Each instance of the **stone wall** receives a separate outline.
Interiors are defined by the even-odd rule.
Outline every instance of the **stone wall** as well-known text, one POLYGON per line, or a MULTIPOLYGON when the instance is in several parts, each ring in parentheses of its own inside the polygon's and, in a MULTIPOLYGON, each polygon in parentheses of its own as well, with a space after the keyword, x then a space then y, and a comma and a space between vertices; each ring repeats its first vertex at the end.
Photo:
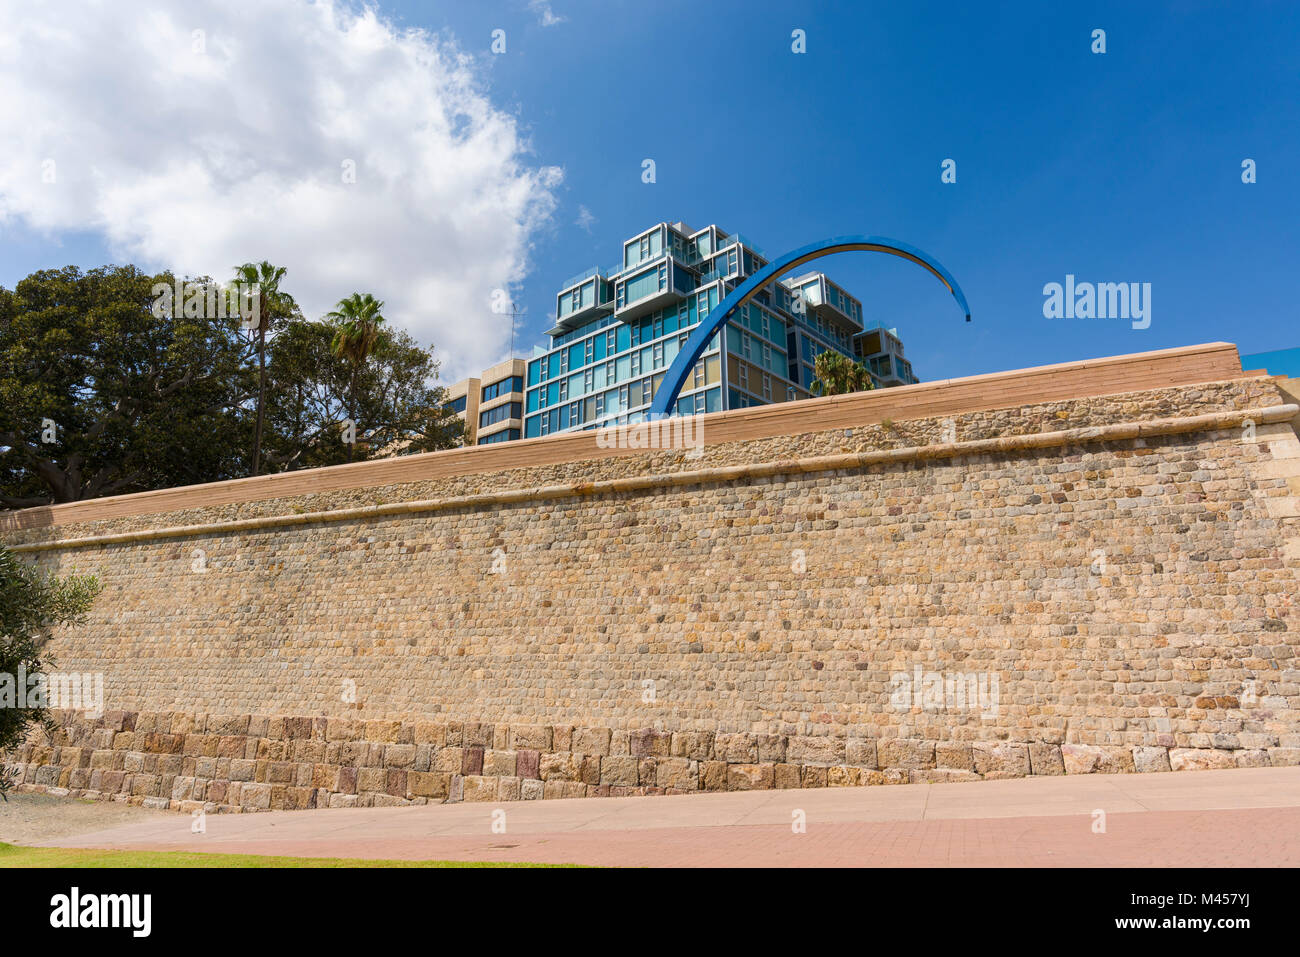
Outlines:
POLYGON ((806 788, 959 781, 1073 773, 1119 773, 1300 764, 1300 747, 1262 749, 1169 748, 1162 746, 1104 747, 1078 744, 911 740, 907 739, 640 730, 630 732, 611 728, 242 715, 238 716, 113 712, 93 721, 62 714, 57 742, 30 743, 15 756, 24 789, 91 799, 112 799, 163 809, 215 812, 390 806, 463 801, 503 801, 585 797, 684 794, 706 791, 806 788))
POLYGON ((104 673, 106 717, 95 722, 66 715, 54 740, 35 739, 14 758, 26 785, 134 800, 264 808, 948 780, 982 776, 1296 763, 1300 752, 1300 615, 1300 443, 1288 424, 1258 414, 1287 400, 1266 377, 917 420, 710 446, 697 459, 666 449, 633 456, 19 532, 5 536, 48 569, 97 573, 106 586, 89 623, 55 639, 60 670, 104 673), (409 514, 364 513, 400 502, 424 503, 409 514), (115 534, 136 536, 120 543, 67 540, 115 534))

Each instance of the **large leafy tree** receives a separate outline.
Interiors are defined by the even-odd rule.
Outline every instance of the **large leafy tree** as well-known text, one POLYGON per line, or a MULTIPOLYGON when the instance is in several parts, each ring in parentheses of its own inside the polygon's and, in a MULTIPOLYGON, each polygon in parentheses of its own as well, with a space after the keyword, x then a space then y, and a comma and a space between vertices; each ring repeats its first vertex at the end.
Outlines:
POLYGON ((868 369, 860 363, 841 353, 830 349, 819 354, 814 361, 814 374, 816 380, 812 386, 815 394, 829 396, 846 394, 873 389, 874 384, 868 369))
POLYGON ((172 274, 148 275, 132 267, 106 267, 83 273, 73 267, 34 273, 10 291, 0 287, 0 507, 24 507, 246 476, 254 459, 261 471, 334 464, 362 457, 454 447, 463 433, 459 417, 444 408, 445 391, 435 385, 439 363, 407 335, 383 330, 382 304, 366 295, 342 301, 337 317, 318 323, 304 321, 292 297, 277 288, 284 270, 264 263, 255 268, 261 300, 259 311, 265 321, 250 341, 237 311, 181 308, 159 310, 156 287, 174 285, 172 274), (364 445, 345 444, 341 424, 351 418, 364 445), (257 443, 256 399, 262 391, 263 439, 257 443))
POLYGON ((385 330, 368 344, 363 362, 335 347, 343 327, 337 319, 320 322, 295 321, 287 324, 272 342, 268 376, 268 464, 282 470, 338 464, 352 460, 457 447, 463 434, 463 421, 446 407, 446 390, 436 384, 439 365, 431 351, 422 348, 406 333, 385 330), (344 420, 353 421, 358 441, 354 446, 345 441, 344 420))
MULTIPOLYGON (((0 680, 8 679, 8 686, 0 690, 0 697, 15 694, 19 674, 30 676, 44 673, 54 662, 42 653, 52 626, 75 624, 83 620, 101 587, 93 576, 72 576, 62 579, 43 574, 0 545, 0 680)), ((21 746, 33 725, 49 724, 48 712, 42 707, 17 708, 14 701, 0 701, 0 754, 21 746)), ((0 773, 0 797, 10 788, 12 781, 8 774, 0 773)))
POLYGON ((281 291, 280 286, 286 273, 285 267, 278 267, 265 260, 259 263, 248 262, 235 268, 235 281, 255 289, 257 325, 252 330, 257 342, 258 372, 253 451, 253 475, 261 473, 266 381, 266 367, 265 354, 267 333, 279 323, 293 317, 297 307, 289 295, 281 291))
POLYGON ((26 507, 247 475, 246 456, 252 429, 244 410, 256 386, 249 371, 250 346, 240 333, 238 314, 221 319, 184 316, 185 309, 159 310, 156 288, 175 283, 171 273, 149 275, 132 266, 107 266, 82 273, 77 267, 39 271, 20 281, 12 291, 0 288, 0 506, 26 507))

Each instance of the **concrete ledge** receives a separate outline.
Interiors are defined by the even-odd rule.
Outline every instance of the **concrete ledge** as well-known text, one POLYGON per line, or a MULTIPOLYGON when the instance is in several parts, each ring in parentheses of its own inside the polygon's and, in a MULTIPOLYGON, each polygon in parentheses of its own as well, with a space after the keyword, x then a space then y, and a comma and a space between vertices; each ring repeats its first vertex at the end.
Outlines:
POLYGON ((1286 422, 1300 413, 1300 406, 1289 404, 1261 408, 1170 418, 926 446, 853 453, 632 477, 593 482, 508 490, 482 494, 200 524, 49 541, 9 546, 15 554, 120 544, 343 521, 361 520, 466 508, 479 508, 548 499, 585 497, 794 474, 866 468, 900 463, 934 461, 974 455, 995 455, 1057 447, 1236 428, 1246 419, 1261 424, 1286 422))

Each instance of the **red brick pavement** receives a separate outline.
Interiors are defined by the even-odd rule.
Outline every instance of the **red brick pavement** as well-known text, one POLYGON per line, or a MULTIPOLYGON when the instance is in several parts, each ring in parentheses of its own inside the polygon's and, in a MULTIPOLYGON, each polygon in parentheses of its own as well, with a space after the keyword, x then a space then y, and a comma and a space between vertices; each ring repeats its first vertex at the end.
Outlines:
MULTIPOLYGON (((318 840, 220 840, 200 848, 210 852, 372 858, 568 863, 603 866, 681 867, 708 866, 745 867, 845 867, 1080 866, 1084 867, 1199 866, 1300 866, 1300 808, 1127 813, 1108 815, 1105 833, 1094 833, 1091 815, 857 823, 811 823, 806 833, 794 834, 790 827, 766 825, 536 833, 474 837, 340 838, 324 844, 318 840)), ((182 845, 131 843, 131 847, 166 850, 182 845)))

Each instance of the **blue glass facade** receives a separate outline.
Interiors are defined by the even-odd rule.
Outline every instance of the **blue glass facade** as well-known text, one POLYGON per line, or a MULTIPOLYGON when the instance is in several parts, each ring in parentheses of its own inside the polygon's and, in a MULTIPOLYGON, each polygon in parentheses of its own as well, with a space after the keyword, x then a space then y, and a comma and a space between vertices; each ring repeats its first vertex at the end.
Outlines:
MULTIPOLYGON (((550 349, 538 349, 526 365, 524 437, 642 421, 667 368, 691 331, 738 283, 767 262, 759 250, 742 237, 713 225, 696 232, 680 223, 661 223, 625 242, 619 266, 606 270, 590 268, 572 279, 557 295, 556 326, 550 330, 550 349)), ((819 352, 829 348, 856 357, 855 341, 863 332, 861 304, 819 272, 769 284, 718 334, 701 356, 677 403, 678 414, 695 414, 809 397, 812 384, 812 363, 819 352)), ((915 380, 907 367, 907 377, 879 376, 878 386, 915 380)))

